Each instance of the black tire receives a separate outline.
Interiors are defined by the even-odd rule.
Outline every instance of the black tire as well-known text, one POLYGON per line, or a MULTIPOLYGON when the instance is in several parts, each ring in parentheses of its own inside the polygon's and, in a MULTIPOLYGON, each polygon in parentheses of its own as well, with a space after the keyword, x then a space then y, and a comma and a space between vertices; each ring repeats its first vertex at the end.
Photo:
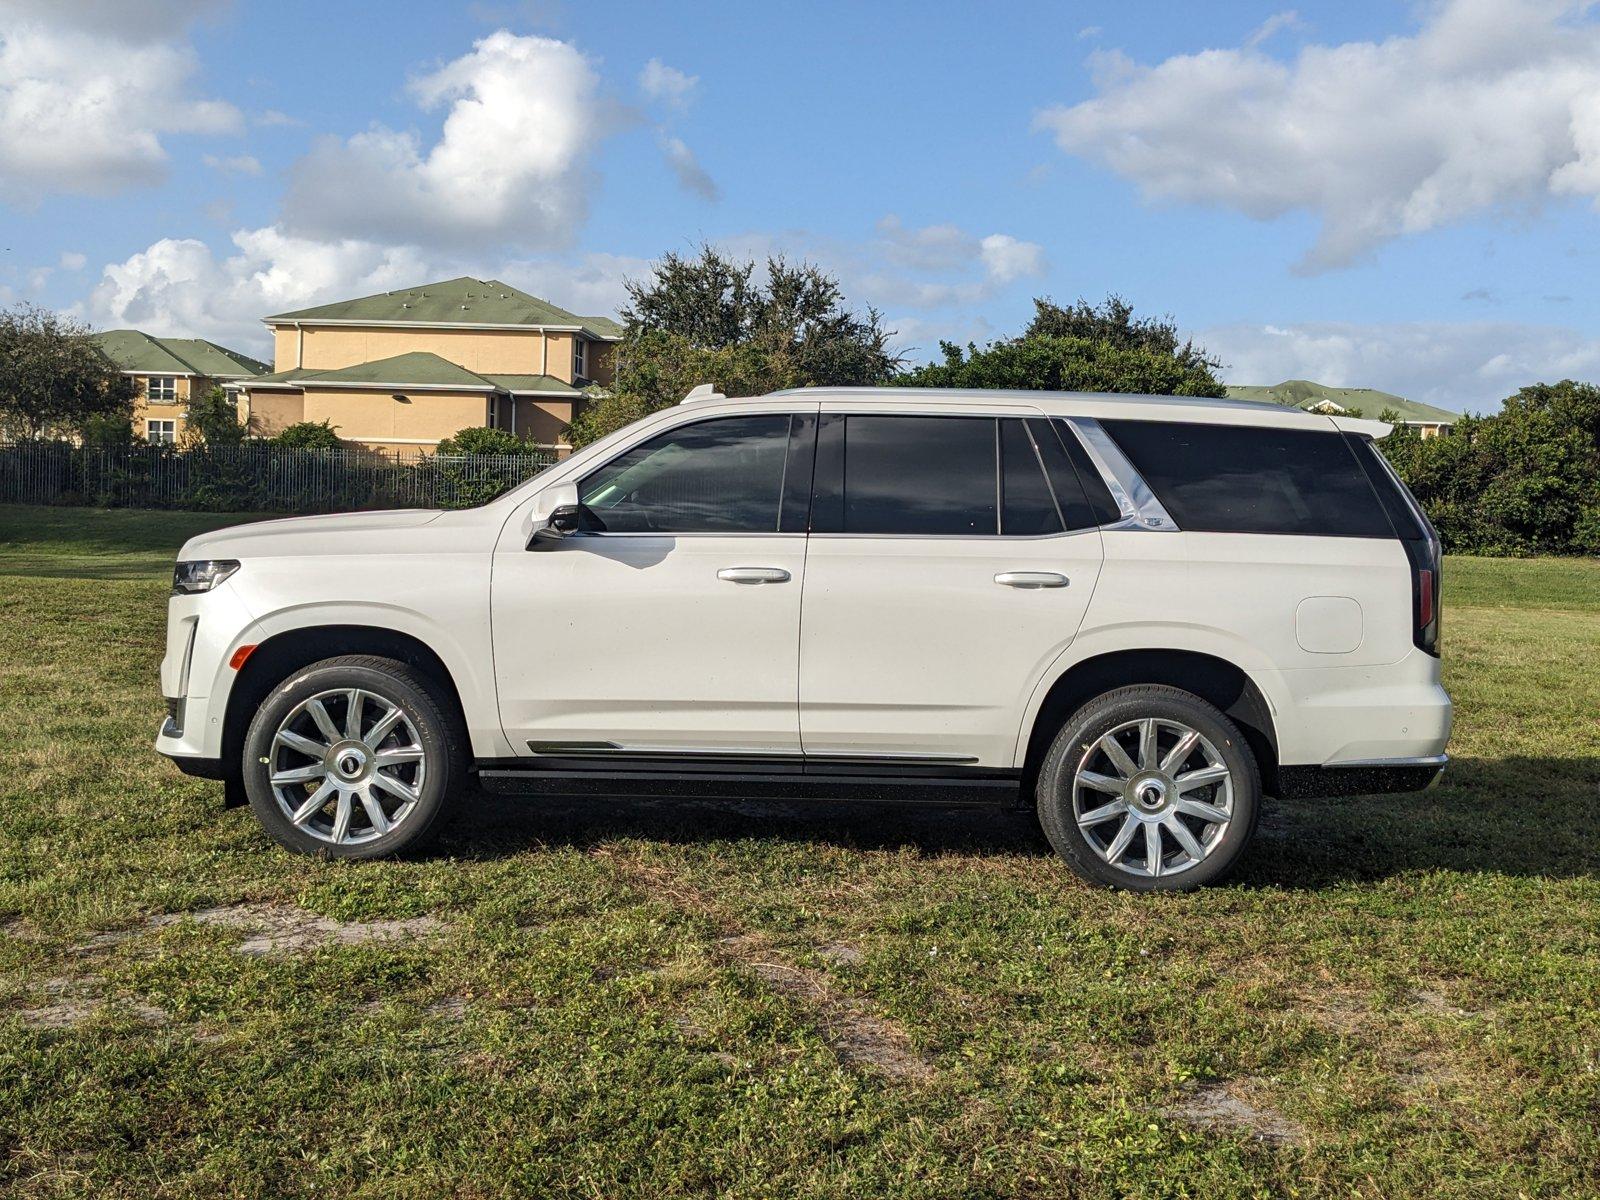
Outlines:
MULTIPOLYGON (((1078 876, 1095 885, 1135 891, 1187 891, 1218 881, 1233 868, 1254 834, 1261 806, 1261 786, 1258 764, 1244 736, 1228 717, 1200 697, 1171 686, 1139 685, 1109 691, 1088 702, 1070 716, 1051 745, 1039 772, 1036 794, 1039 823, 1056 852, 1078 876), (1108 863, 1090 840, 1090 833, 1079 827, 1073 804, 1074 783, 1080 764, 1092 753, 1107 733, 1147 718, 1178 723, 1200 734, 1214 749, 1230 772, 1231 817, 1198 863, 1178 846, 1171 832, 1157 832, 1157 845, 1175 847, 1165 853, 1176 861, 1181 852, 1190 864, 1153 877, 1108 863)), ((1133 861, 1165 862, 1164 854, 1142 855, 1133 861)), ((1108 826, 1096 825, 1096 836, 1111 842, 1099 832, 1108 826)), ((1193 821, 1208 832, 1214 827, 1193 821)), ((1106 800, 1115 803, 1115 794, 1106 794, 1106 800)))
MULTIPOLYGON (((241 771, 250 806, 264 829, 283 846, 295 852, 327 858, 369 859, 387 857, 420 847, 435 829, 442 812, 467 779, 467 734, 450 706, 440 700, 437 685, 405 663, 377 656, 349 655, 319 661, 294 672, 274 689, 254 716, 244 741, 241 771), (297 786, 311 793, 317 781, 275 789, 271 781, 273 755, 304 753, 273 748, 281 725, 296 709, 324 693, 348 693, 352 689, 399 707, 415 736, 402 749, 421 748, 419 766, 389 766, 386 771, 409 789, 415 800, 401 800, 384 787, 366 789, 384 805, 405 806, 398 820, 382 833, 357 794, 352 791, 346 834, 356 833, 362 840, 334 842, 307 830, 335 824, 332 815, 321 810, 303 827, 294 822, 275 794, 280 790, 291 800, 297 786), (410 787, 420 773, 421 787, 410 787)), ((329 697, 321 707, 342 731, 349 704, 341 711, 339 697, 329 697)), ((297 718, 302 732, 318 738, 308 710, 297 718)), ((401 738, 397 732, 387 740, 374 740, 374 747, 393 747, 401 738)), ((354 784, 380 770, 369 762, 354 784)), ((337 811, 340 790, 336 787, 327 803, 337 811)), ((314 767, 317 759, 307 753, 296 763, 314 767)), ((364 716, 373 702, 363 698, 359 709, 364 716)))

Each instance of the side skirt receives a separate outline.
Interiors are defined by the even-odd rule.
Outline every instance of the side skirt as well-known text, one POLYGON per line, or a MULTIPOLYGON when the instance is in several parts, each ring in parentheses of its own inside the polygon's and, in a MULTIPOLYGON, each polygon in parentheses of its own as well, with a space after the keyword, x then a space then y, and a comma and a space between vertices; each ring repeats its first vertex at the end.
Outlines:
POLYGON ((638 796, 791 800, 850 800, 923 804, 1014 804, 1020 801, 1020 771, 860 758, 840 761, 684 754, 654 756, 594 755, 481 760, 475 765, 482 787, 495 794, 530 796, 638 796))

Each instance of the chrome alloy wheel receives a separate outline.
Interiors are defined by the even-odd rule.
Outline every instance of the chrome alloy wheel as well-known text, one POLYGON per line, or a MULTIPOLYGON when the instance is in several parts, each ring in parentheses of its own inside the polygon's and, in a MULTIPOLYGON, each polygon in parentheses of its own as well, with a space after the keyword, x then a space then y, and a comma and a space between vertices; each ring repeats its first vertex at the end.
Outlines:
POLYGON ((394 830, 417 808, 425 782, 427 762, 415 722, 399 705, 369 690, 339 689, 318 693, 296 706, 280 724, 274 736, 267 763, 272 794, 283 813, 299 830, 330 844, 355 844, 374 840, 394 830))
POLYGON ((1073 816, 1085 840, 1104 862, 1130 875, 1154 878, 1179 874, 1202 862, 1220 844, 1234 815, 1232 773, 1215 747, 1204 735, 1180 722, 1163 718, 1147 718, 1124 723, 1104 734, 1081 756, 1073 777, 1073 816))

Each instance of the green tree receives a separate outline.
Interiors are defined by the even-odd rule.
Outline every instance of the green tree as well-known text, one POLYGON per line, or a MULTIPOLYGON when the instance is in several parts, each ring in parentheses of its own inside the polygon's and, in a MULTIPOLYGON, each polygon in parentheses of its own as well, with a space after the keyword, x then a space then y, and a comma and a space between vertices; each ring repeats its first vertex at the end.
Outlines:
POLYGON ((438 444, 437 453, 441 455, 535 455, 541 452, 535 445, 504 430, 485 427, 470 427, 461 430, 451 437, 443 440, 438 444))
POLYGON ((848 309, 837 281, 814 265, 771 257, 758 277, 756 262, 733 260, 704 245, 696 258, 669 253, 654 265, 649 280, 630 282, 614 387, 591 400, 567 434, 573 445, 582 446, 644 415, 680 401, 695 385, 710 382, 729 395, 753 395, 783 388, 818 385, 874 385, 889 381, 900 360, 886 348, 891 332, 883 329, 878 312, 868 309, 863 317, 848 309))
POLYGON ((214 386, 202 396, 191 398, 187 409, 183 442, 186 446, 204 445, 239 445, 247 436, 247 425, 239 418, 237 403, 220 387, 214 386))
POLYGON ((344 442, 336 435, 335 428, 326 420, 318 422, 303 421, 289 425, 272 439, 275 444, 298 448, 321 449, 335 449, 344 447, 344 442))
POLYGON ((1035 316, 1020 337, 998 340, 982 348, 941 342, 942 361, 911 369, 896 381, 906 386, 1078 391, 1223 397, 1226 390, 1214 373, 1221 364, 1189 340, 1180 341, 1172 318, 1135 317, 1130 304, 1114 295, 1097 307, 1081 300, 1066 309, 1046 299, 1035 299, 1035 316))
POLYGON ((1449 435, 1424 439, 1413 429, 1399 427, 1379 444, 1433 520, 1448 551, 1477 554, 1600 553, 1600 387, 1569 381, 1524 387, 1506 400, 1500 412, 1489 417, 1463 417, 1449 435))
POLYGON ((103 419, 125 419, 130 416, 136 395, 136 385, 99 351, 87 326, 45 309, 26 304, 0 311, 0 425, 10 436, 27 439, 80 435, 103 419))

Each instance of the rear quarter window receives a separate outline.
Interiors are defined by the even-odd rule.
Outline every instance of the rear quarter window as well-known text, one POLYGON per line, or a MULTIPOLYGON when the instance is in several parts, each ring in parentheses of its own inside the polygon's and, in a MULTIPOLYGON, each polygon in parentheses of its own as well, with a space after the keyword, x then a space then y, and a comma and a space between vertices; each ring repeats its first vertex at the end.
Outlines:
POLYGON ((1340 432, 1185 423, 1102 419, 1101 423, 1133 464, 1181 529, 1195 531, 1349 537, 1394 538, 1395 531, 1363 468, 1340 432))

